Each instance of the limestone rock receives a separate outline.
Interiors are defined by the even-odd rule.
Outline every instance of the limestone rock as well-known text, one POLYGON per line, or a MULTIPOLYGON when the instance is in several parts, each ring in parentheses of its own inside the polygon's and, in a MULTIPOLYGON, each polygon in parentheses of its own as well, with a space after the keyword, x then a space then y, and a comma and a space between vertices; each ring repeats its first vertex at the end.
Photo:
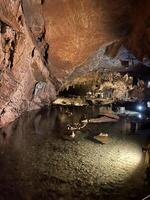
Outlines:
POLYGON ((68 80, 73 81, 75 77, 102 68, 110 68, 133 64, 142 63, 149 65, 149 56, 150 52, 149 39, 150 28, 149 19, 150 15, 149 8, 150 4, 148 0, 116 0, 116 2, 99 0, 34 0, 1 0, 0 3, 0 117, 0 126, 1 126, 13 120, 25 111, 40 108, 44 105, 50 103, 55 99, 60 89, 68 80), (131 60, 126 58, 131 56, 131 60))

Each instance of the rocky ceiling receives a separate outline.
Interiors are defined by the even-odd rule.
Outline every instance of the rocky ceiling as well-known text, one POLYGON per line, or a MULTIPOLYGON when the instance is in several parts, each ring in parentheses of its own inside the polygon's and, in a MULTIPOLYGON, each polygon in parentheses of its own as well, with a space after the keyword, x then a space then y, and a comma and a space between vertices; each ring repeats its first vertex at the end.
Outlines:
POLYGON ((12 121, 26 110, 31 110, 39 108, 44 105, 50 103, 55 99, 60 88, 68 81, 70 82, 77 77, 97 69, 106 68, 112 69, 124 66, 124 62, 134 66, 141 64, 149 66, 150 48, 150 0, 144 0, 77 0, 0 0, 0 96, 0 126, 12 121))

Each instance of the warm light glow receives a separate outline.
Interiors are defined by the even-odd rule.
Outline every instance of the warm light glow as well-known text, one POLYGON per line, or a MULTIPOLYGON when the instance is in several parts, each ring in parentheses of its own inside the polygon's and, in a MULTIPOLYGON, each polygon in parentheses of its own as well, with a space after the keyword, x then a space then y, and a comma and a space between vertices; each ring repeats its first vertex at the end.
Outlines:
POLYGON ((140 162, 141 160, 142 154, 139 152, 134 151, 134 149, 130 148, 132 149, 128 149, 127 147, 123 149, 125 150, 123 151, 121 151, 120 156, 120 161, 125 162, 127 167, 129 167, 133 168, 137 166, 140 162))
POLYGON ((123 179, 122 180, 122 181, 126 181, 126 179, 130 177, 136 171, 140 164, 142 159, 142 152, 140 148, 138 149, 135 144, 132 144, 132 143, 128 145, 126 144, 119 146, 118 145, 119 153, 118 155, 114 155, 113 159, 115 160, 114 167, 116 171, 116 173, 121 174, 119 178, 123 179))
MULTIPOLYGON (((105 170, 102 172, 108 176, 110 181, 114 180, 114 183, 117 183, 117 181, 125 181, 136 171, 139 166, 141 162, 142 158, 142 152, 141 147, 137 144, 130 141, 124 141, 119 141, 115 143, 111 143, 105 146, 106 148, 102 155, 101 151, 103 150, 101 145, 93 144, 91 144, 93 148, 90 148, 90 153, 85 154, 85 148, 84 151, 84 159, 83 157, 84 162, 88 161, 87 162, 89 166, 92 165, 96 167, 97 167, 97 176, 101 176, 102 171, 101 170, 101 169, 105 170)), ((101 178, 101 181, 106 181, 106 180, 101 178)), ((80 153, 82 153, 82 151, 80 148, 80 153)), ((87 149, 89 149, 88 146, 87 149)))

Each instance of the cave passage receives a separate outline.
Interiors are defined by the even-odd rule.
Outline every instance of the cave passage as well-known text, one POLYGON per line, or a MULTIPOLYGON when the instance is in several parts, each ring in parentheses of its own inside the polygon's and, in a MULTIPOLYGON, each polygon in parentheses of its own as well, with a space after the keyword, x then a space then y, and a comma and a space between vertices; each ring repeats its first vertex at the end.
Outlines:
POLYGON ((150 195, 150 0, 35 0, 0 0, 0 200, 147 200, 150 195))

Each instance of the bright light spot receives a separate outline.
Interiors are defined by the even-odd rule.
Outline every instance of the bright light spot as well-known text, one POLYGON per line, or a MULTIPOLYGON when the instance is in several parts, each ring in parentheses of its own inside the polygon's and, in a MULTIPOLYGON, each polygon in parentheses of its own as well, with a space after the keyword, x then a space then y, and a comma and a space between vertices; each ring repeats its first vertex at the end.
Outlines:
POLYGON ((120 112, 121 114, 125 113, 125 107, 120 107, 120 112))
POLYGON ((102 147, 101 145, 96 145, 92 143, 88 143, 88 148, 85 150, 85 148, 79 150, 82 154, 83 152, 85 156, 82 158, 84 162, 86 162, 89 164, 86 166, 91 166, 96 167, 97 171, 96 172, 94 171, 101 180, 102 181, 107 182, 106 181, 105 177, 103 180, 104 175, 107 174, 108 180, 107 179, 108 182, 113 180, 113 181, 117 183, 117 181, 126 181, 126 179, 130 177, 139 166, 141 162, 142 158, 142 154, 141 147, 138 145, 130 141, 120 141, 115 144, 113 143, 108 144, 107 148, 103 149, 102 147), (87 154, 84 153, 87 151, 87 154))
POLYGON ((148 83, 147 87, 150 88, 150 81, 148 81, 148 83))
POLYGON ((138 114, 138 118, 141 119, 142 119, 142 115, 140 114, 138 114))
POLYGON ((147 107, 150 108, 150 101, 147 102, 147 107))
POLYGON ((142 105, 138 105, 137 108, 140 112, 141 111, 143 110, 143 106, 142 105))
POLYGON ((129 168, 133 168, 139 164, 141 160, 141 153, 134 151, 134 148, 132 151, 132 147, 131 149, 123 149, 125 150, 121 152, 120 155, 120 161, 124 162, 122 161, 124 161, 125 164, 126 162, 126 167, 129 168))

